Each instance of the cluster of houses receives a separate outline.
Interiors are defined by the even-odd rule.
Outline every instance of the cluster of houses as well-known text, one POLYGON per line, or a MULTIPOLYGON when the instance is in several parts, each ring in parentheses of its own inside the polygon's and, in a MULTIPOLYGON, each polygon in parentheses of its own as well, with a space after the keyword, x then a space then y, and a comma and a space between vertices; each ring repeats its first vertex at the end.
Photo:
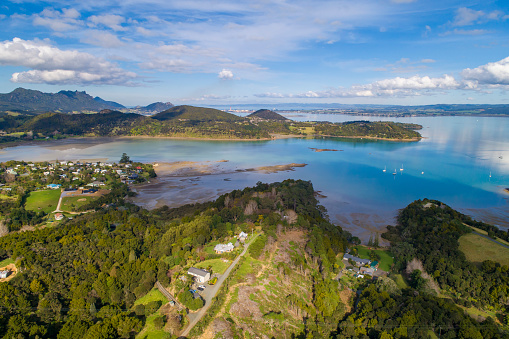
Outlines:
POLYGON ((366 259, 359 258, 348 253, 344 253, 343 260, 348 262, 353 261, 356 265, 352 269, 355 273, 357 278, 362 278, 366 275, 373 276, 377 270, 379 265, 378 261, 373 261, 366 259))
POLYGON ((56 180, 63 180, 59 183, 49 184, 46 188, 55 189, 59 189, 63 183, 72 183, 76 181, 89 182, 84 186, 95 187, 104 186, 104 175, 117 175, 123 183, 130 184, 134 183, 143 171, 143 167, 130 164, 120 164, 100 162, 85 162, 59 161, 54 163, 47 163, 49 162, 39 163, 17 164, 5 169, 5 173, 17 176, 28 176, 32 174, 37 174, 44 179, 53 181, 56 180))
MULTIPOLYGON (((186 272, 193 277, 197 283, 204 283, 209 280, 211 276, 209 272, 203 269, 192 267, 186 272)), ((227 252, 232 252, 235 247, 231 242, 227 244, 219 244, 215 246, 214 250, 219 254, 227 252)), ((244 243, 248 237, 248 233, 242 232, 237 236, 237 240, 236 244, 239 242, 244 243)))
POLYGON ((242 231, 237 237, 237 240, 235 244, 233 244, 230 242, 227 244, 217 244, 214 248, 214 252, 215 250, 216 254, 220 254, 229 252, 233 251, 236 247, 240 246, 240 243, 244 243, 248 236, 248 234, 242 231))

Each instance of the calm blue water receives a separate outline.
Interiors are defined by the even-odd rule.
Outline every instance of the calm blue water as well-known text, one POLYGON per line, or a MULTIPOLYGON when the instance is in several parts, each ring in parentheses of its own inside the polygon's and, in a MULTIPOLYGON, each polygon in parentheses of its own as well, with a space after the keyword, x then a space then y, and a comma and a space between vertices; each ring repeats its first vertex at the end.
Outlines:
POLYGON ((399 209, 416 199, 427 198, 437 199, 478 219, 493 223, 505 228, 509 226, 509 194, 502 191, 509 184, 509 118, 472 117, 441 117, 386 119, 378 117, 361 117, 325 114, 295 114, 286 115, 294 120, 307 121, 389 120, 418 123, 425 127, 420 131, 425 138, 418 142, 393 142, 351 139, 289 139, 254 142, 236 142, 157 139, 124 139, 95 144, 88 141, 62 141, 45 145, 12 147, 1 150, 0 161, 15 159, 29 161, 104 158, 116 162, 124 151, 134 160, 146 162, 207 161, 230 160, 216 165, 224 173, 192 178, 163 178, 154 185, 140 189, 140 203, 150 208, 162 203, 175 205, 201 200, 209 200, 224 192, 254 184, 258 181, 270 182, 293 178, 311 180, 315 188, 327 197, 319 200, 328 209, 331 219, 354 233, 364 237, 390 223, 399 209), (290 163, 307 163, 306 167, 294 171, 271 174, 252 172, 234 172, 238 169, 290 163), (309 147, 338 149, 338 152, 313 152, 309 147))

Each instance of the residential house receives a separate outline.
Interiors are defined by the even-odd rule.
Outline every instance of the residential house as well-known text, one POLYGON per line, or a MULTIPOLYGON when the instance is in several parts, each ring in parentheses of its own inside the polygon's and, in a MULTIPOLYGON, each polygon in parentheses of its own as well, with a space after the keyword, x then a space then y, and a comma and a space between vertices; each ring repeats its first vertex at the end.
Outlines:
POLYGON ((0 279, 4 279, 8 277, 10 275, 10 271, 8 270, 2 270, 4 271, 0 271, 0 279))
POLYGON ((231 242, 227 244, 218 244, 214 247, 214 251, 218 254, 223 254, 221 253, 229 252, 233 251, 234 247, 234 246, 231 242))
POLYGON ((242 242, 243 242, 248 238, 248 234, 242 231, 238 236, 238 240, 242 242))
POLYGON ((194 276, 196 281, 199 283, 204 283, 210 279, 210 272, 207 271, 202 269, 192 267, 188 270, 188 274, 194 276))
POLYGON ((59 184, 49 184, 48 183, 47 188, 54 189, 58 189, 62 186, 59 184))
POLYGON ((62 220, 64 217, 65 216, 61 213, 56 213, 54 217, 55 217, 55 220, 62 220))
POLYGON ((361 267, 359 272, 361 273, 359 274, 366 274, 372 276, 373 276, 373 275, 375 271, 373 268, 369 267, 361 267))
POLYGON ((367 259, 363 259, 359 258, 347 253, 345 253, 343 259, 344 260, 352 259, 357 265, 361 266, 369 264, 371 264, 371 260, 367 259))

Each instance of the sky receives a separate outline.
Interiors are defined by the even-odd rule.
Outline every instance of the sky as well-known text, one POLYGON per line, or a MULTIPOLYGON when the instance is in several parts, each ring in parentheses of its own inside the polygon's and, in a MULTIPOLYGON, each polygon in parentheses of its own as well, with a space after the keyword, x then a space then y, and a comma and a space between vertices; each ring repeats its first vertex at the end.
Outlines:
POLYGON ((401 0, 274 0, 122 0, 50 1, 28 0, 1 0, 0 12, 0 93, 7 93, 18 87, 50 92, 77 90, 128 106, 145 105, 158 101, 194 105, 228 105, 256 103, 321 103, 411 105, 452 103, 493 104, 509 104, 509 1, 401 0))

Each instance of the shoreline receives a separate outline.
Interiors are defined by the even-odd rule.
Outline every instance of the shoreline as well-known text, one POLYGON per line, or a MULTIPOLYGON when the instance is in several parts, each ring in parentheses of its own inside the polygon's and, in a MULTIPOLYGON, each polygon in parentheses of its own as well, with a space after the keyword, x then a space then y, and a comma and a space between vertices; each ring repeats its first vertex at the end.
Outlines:
POLYGON ((23 140, 0 143, 0 150, 5 148, 21 146, 48 146, 59 147, 53 143, 70 144, 76 140, 88 140, 92 141, 90 144, 113 142, 117 140, 128 139, 165 139, 182 140, 205 141, 246 142, 280 140, 294 138, 338 138, 365 139, 398 142, 409 142, 420 141, 424 137, 419 137, 408 139, 383 138, 366 136, 338 136, 314 134, 310 135, 276 134, 270 134, 270 138, 229 138, 185 137, 161 136, 150 136, 146 135, 134 136, 71 136, 56 140, 51 139, 37 140, 23 140))

